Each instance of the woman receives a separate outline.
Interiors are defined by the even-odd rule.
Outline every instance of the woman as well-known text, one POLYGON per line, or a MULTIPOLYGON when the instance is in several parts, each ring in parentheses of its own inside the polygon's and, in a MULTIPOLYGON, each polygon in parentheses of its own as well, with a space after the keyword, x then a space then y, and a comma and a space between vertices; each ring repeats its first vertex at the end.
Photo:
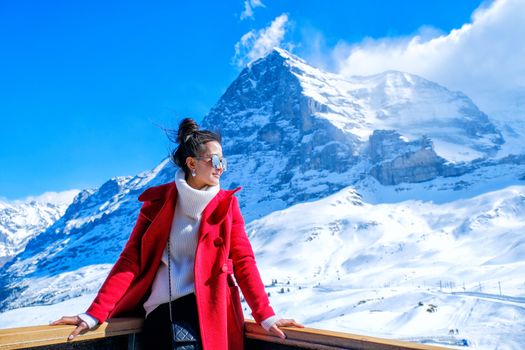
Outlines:
POLYGON ((278 318, 271 307, 256 265, 253 252, 245 231, 237 199, 233 194, 241 188, 229 191, 220 189, 219 180, 226 167, 226 161, 223 157, 219 136, 211 131, 200 130, 194 121, 188 118, 181 122, 177 135, 178 147, 171 157, 179 168, 174 182, 147 189, 138 197, 143 203, 137 222, 123 251, 85 314, 63 317, 51 324, 72 324, 77 326, 67 339, 69 340, 103 322, 109 317, 146 316, 143 328, 144 349, 172 349, 172 322, 184 334, 189 334, 197 340, 191 345, 194 349, 215 350, 229 349, 238 350, 243 349, 243 316, 237 287, 231 276, 233 272, 257 323, 274 335, 285 338, 284 333, 277 327, 288 326, 304 327, 293 320, 278 318))

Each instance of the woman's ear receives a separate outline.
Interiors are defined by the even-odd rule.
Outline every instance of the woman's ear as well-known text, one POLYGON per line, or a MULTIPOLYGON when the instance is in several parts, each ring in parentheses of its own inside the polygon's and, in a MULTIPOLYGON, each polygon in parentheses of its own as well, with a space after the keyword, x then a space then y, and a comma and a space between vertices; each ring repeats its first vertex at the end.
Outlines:
POLYGON ((191 157, 187 157, 186 159, 186 163, 187 167, 191 170, 195 169, 196 165, 196 161, 195 158, 191 157))

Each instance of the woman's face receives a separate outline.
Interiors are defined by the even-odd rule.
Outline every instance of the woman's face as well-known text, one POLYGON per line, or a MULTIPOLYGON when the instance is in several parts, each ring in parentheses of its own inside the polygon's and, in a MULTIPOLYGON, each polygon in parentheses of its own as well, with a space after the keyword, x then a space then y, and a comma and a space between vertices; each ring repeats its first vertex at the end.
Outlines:
POLYGON ((212 165, 211 156, 215 154, 221 159, 223 158, 222 149, 221 145, 215 141, 211 141, 204 144, 205 149, 199 157, 187 157, 186 163, 191 171, 194 171, 195 175, 190 174, 186 182, 192 187, 197 189, 201 189, 205 186, 213 186, 219 184, 219 180, 224 170, 222 166, 218 169, 215 169, 212 165))

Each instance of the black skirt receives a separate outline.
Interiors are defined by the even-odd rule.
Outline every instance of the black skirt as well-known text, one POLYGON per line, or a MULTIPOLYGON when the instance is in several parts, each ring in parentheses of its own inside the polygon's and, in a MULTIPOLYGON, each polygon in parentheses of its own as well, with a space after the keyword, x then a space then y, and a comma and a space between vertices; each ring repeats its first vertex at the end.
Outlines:
MULTIPOLYGON (((142 335, 143 349, 147 350, 151 349, 172 350, 171 325, 169 315, 169 307, 167 303, 160 305, 148 314, 144 322, 142 335)), ((202 349, 197 308, 195 294, 192 293, 172 301, 172 315, 173 321, 181 327, 186 328, 198 341, 195 347, 182 347, 179 349, 202 349)))

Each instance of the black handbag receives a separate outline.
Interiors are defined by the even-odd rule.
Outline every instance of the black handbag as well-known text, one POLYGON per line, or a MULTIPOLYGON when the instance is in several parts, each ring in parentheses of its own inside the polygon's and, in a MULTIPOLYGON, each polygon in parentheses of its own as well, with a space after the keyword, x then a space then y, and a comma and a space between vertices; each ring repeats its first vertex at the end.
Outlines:
POLYGON ((197 333, 193 326, 188 323, 181 322, 177 321, 173 322, 173 320, 171 324, 172 334, 172 342, 174 350, 201 350, 201 346, 200 341, 197 337, 197 333))
POLYGON ((170 263, 171 259, 170 248, 170 240, 168 235, 168 262, 169 296, 169 300, 168 304, 169 308, 169 314, 171 326, 171 330, 172 350, 202 350, 202 347, 198 331, 194 325, 188 322, 177 320, 173 320, 171 302, 171 270, 170 263))

